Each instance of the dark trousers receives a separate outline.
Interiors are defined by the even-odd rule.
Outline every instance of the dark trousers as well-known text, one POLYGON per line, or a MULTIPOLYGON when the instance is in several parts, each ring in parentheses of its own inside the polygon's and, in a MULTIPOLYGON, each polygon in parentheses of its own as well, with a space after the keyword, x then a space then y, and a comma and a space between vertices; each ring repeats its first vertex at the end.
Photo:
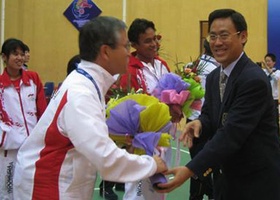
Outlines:
MULTIPOLYGON (((191 178, 190 183, 190 200, 202 200, 204 195, 204 194, 208 196, 209 200, 213 198, 213 184, 212 177, 210 176, 208 176, 203 180, 191 178)), ((191 158, 195 157, 204 146, 206 142, 205 141, 201 141, 198 139, 194 139, 192 148, 190 148, 190 152, 191 158)))
POLYGON ((109 188, 111 188, 112 189, 115 185, 116 183, 115 182, 105 181, 102 180, 99 185, 100 190, 101 189, 105 188, 105 190, 109 188))
POLYGON ((223 196, 223 190, 225 190, 225 188, 224 188, 226 184, 225 185, 224 180, 223 176, 224 176, 221 170, 219 169, 214 169, 213 172, 213 194, 214 198, 212 199, 219 200, 225 200, 225 198, 223 196))
POLYGON ((274 100, 275 104, 276 118, 277 125, 278 129, 278 136, 279 134, 279 104, 278 100, 274 100))
MULTIPOLYGON (((202 180, 191 178, 190 181, 190 196, 189 200, 203 200, 203 198, 204 194, 208 196, 209 199, 213 199, 213 181, 211 176, 209 176, 202 180)), ((190 148, 190 152, 191 158, 193 158, 198 154, 200 150, 202 150, 204 146, 207 141, 200 138, 194 138, 192 148, 190 148)), ((191 121, 192 120, 187 119, 187 123, 191 121)))
POLYGON ((109 191, 113 189, 114 185, 115 186, 115 190, 120 191, 124 191, 125 188, 124 183, 116 182, 106 181, 102 180, 99 185, 99 187, 102 191, 104 187, 105 191, 109 191))

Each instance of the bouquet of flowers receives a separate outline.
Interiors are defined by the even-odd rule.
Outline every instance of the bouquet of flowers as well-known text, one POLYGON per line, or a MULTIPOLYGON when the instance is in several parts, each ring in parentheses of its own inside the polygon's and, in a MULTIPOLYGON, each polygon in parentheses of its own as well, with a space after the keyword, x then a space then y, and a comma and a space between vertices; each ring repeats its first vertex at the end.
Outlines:
MULTIPOLYGON (((107 117, 107 124, 109 129, 110 137, 118 144, 134 147, 133 153, 140 155, 145 154, 152 156, 156 147, 160 146, 165 147, 169 147, 171 137, 168 133, 172 125, 168 107, 166 104, 162 103, 155 97, 144 94, 131 94, 118 99, 112 99, 108 102, 106 111, 107 117), (159 117, 155 117, 155 112, 159 117)), ((164 175, 160 174, 157 174, 150 178, 152 184, 163 183, 167 181, 164 175)))
MULTIPOLYGON (((136 94, 140 91, 135 91, 129 87, 124 90, 121 88, 114 86, 110 101, 108 102, 106 111, 107 117, 107 122, 110 137, 119 145, 133 148, 133 153, 140 155, 145 154, 152 155, 161 147, 170 147, 170 141, 172 136, 169 131, 173 128, 173 124, 181 120, 183 113, 187 116, 191 116, 191 106, 195 105, 194 101, 204 96, 204 91, 197 90, 181 76, 173 73, 167 73, 162 76, 159 81, 158 84, 150 96, 146 94, 136 94)), ((157 174, 150 178, 152 184, 168 182, 163 174, 157 174)), ((175 138, 174 133, 173 138, 175 138)), ((178 161, 180 156, 178 156, 178 161)))
MULTIPOLYGON (((191 110, 192 106, 196 105, 198 100, 200 100, 204 95, 204 91, 199 83, 196 82, 195 84, 188 80, 192 78, 190 78, 182 77, 177 74, 173 73, 167 73, 162 76, 159 81, 157 86, 154 90, 152 94, 153 96, 157 97, 160 101, 165 103, 171 107, 171 113, 180 113, 180 111, 188 118, 191 114, 191 110)), ((178 119, 172 121, 178 122, 182 117, 182 116, 178 119)))
POLYGON ((175 63, 176 67, 175 73, 180 76, 183 81, 189 84, 189 86, 187 89, 191 94, 192 98, 193 101, 186 105, 184 105, 183 109, 186 116, 189 117, 191 114, 193 110, 200 110, 202 105, 202 101, 200 100, 204 97, 205 91, 201 84, 201 80, 200 76, 203 72, 206 66, 206 62, 201 62, 203 63, 202 65, 199 58, 196 60, 186 64, 182 62, 177 62, 176 65, 175 63))
POLYGON ((203 71, 205 68, 205 63, 206 65, 205 61, 202 65, 199 58, 196 60, 186 64, 182 62, 178 62, 174 65, 176 65, 176 68, 175 73, 179 75, 182 79, 184 81, 190 84, 190 87, 187 89, 190 90, 196 100, 203 98, 205 92, 200 83, 201 79, 199 76, 203 71))

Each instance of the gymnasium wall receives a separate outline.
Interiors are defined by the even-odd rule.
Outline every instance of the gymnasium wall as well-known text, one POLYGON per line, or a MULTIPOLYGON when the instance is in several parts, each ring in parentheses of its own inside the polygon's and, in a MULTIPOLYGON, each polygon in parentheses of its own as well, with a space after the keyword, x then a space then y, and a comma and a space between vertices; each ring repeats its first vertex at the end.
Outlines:
MULTIPOLYGON (((92 0, 102 11, 102 15, 110 15, 125 20, 128 25, 136 18, 146 18, 155 22, 157 30, 162 36, 162 56, 168 63, 170 67, 174 70, 174 63, 177 57, 179 61, 187 62, 198 57, 200 50, 200 29, 199 25, 201 20, 207 20, 209 13, 215 9, 222 8, 231 8, 235 9, 243 14, 247 20, 249 36, 245 49, 246 53, 255 61, 262 60, 267 51, 267 0, 248 0, 217 0, 213 1, 207 0, 127 0, 126 15, 123 14, 123 0, 92 0)), ((31 52, 31 59, 29 63, 30 69, 38 72, 43 82, 49 81, 60 82, 66 77, 66 66, 69 59, 74 55, 78 53, 78 31, 65 17, 63 13, 73 0, 6 0, 5 19, 5 39, 12 37, 19 38, 29 45, 31 52)))

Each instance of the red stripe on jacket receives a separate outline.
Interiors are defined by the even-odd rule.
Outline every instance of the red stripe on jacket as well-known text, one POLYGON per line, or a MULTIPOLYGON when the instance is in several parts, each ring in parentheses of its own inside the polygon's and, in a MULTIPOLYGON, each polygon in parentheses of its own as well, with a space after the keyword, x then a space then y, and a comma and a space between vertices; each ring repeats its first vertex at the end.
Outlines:
POLYGON ((36 168, 34 182, 33 194, 32 199, 48 200, 50 199, 55 200, 59 200, 59 176, 62 164, 68 151, 74 147, 70 140, 59 132, 57 125, 57 120, 60 113, 63 108, 67 102, 67 91, 62 98, 54 117, 53 121, 51 123, 46 132, 45 143, 45 147, 40 153, 40 159, 36 163, 36 168))

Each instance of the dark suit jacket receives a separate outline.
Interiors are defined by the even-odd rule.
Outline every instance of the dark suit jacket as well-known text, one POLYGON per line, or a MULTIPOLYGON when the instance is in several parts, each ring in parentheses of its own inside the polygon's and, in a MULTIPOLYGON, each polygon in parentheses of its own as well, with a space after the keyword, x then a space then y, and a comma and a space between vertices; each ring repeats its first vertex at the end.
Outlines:
POLYGON ((280 200, 280 148, 275 117, 274 107, 270 83, 267 77, 261 68, 251 61, 244 53, 232 71, 228 79, 225 91, 223 102, 220 101, 219 88, 219 78, 220 68, 215 69, 207 78, 205 100, 200 118, 202 125, 202 133, 201 137, 206 137, 211 138, 202 151, 191 161, 186 166, 192 170, 200 178, 208 176, 218 167, 223 174, 219 176, 219 180, 214 178, 215 200, 280 200))

